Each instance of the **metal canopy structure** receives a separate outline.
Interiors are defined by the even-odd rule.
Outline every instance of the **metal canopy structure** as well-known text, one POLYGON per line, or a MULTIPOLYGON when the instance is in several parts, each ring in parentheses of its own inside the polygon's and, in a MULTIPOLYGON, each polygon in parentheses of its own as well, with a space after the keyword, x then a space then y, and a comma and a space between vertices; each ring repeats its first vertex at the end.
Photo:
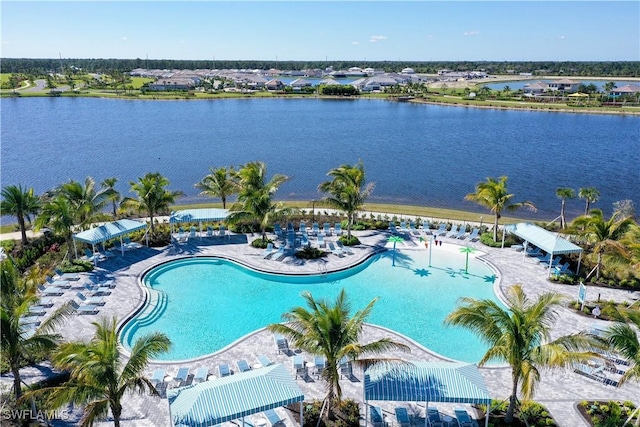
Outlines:
POLYGON ((187 427, 202 427, 215 425, 293 403, 300 402, 300 411, 302 415, 304 395, 297 384, 283 364, 278 364, 208 381, 167 391, 172 426, 187 427))
POLYGON ((147 223, 128 219, 122 219, 120 220, 104 224, 78 233, 73 235, 73 239, 84 243, 91 244, 93 248, 93 252, 95 252, 95 245, 116 238, 120 238, 121 253, 124 255, 124 247, 122 243, 122 237, 131 233, 131 232, 146 228, 147 223))
MULTIPOLYGON (((364 384, 364 400, 401 401, 426 402, 428 408, 429 402, 470 403, 491 405, 491 399, 485 382, 476 365, 463 363, 431 362, 416 361, 408 364, 389 366, 383 364, 371 367, 365 371, 364 384)), ((428 422, 427 416, 424 424, 428 422)))
MULTIPOLYGON (((533 223, 521 223, 505 225, 504 230, 519 237, 524 240, 524 250, 525 256, 527 244, 530 243, 543 250, 550 255, 549 267, 548 271, 550 275, 552 260, 555 255, 580 253, 576 274, 580 268, 581 257, 583 250, 582 248, 559 236, 559 234, 550 232, 534 224, 533 223)), ((503 238, 502 247, 504 247, 504 233, 503 238)))

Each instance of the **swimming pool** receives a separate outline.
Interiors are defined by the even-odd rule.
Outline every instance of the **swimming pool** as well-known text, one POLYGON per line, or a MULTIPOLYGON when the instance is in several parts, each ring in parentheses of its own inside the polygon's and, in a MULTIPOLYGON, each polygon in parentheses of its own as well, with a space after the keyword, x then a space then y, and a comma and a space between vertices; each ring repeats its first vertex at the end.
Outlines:
POLYGON ((469 274, 464 273, 465 257, 456 246, 434 248, 432 255, 432 267, 428 267, 428 252, 423 250, 400 250, 396 255, 395 266, 392 266, 392 251, 376 255, 354 268, 341 272, 310 276, 289 276, 261 273, 221 258, 192 258, 174 261, 155 267, 144 276, 143 282, 149 289, 150 297, 145 308, 126 324, 121 333, 122 343, 129 348, 136 338, 150 332, 161 331, 167 334, 173 343, 171 352, 162 355, 161 360, 176 360, 189 359, 215 352, 247 334, 269 324, 281 321, 281 315, 294 307, 304 305, 301 293, 307 289, 316 298, 333 298, 345 287, 353 311, 363 308, 375 297, 379 297, 368 322, 399 332, 441 355, 461 361, 478 362, 487 348, 470 332, 461 328, 443 326, 443 320, 454 308, 459 297, 464 296, 497 300, 492 288, 497 277, 495 271, 472 254, 469 259, 469 274))

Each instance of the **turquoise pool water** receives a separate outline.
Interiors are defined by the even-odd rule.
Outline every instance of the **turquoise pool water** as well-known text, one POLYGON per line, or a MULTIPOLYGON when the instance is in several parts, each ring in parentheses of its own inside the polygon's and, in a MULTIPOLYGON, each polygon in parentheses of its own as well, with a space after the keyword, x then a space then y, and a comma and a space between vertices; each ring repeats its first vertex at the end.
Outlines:
POLYGON ((269 324, 281 321, 281 314, 305 303, 299 294, 307 289, 317 298, 335 298, 340 289, 345 288, 353 311, 361 309, 375 297, 379 297, 368 322, 400 332, 437 353, 459 361, 478 362, 487 348, 471 333, 464 329, 444 326, 443 319, 455 308, 458 297, 488 298, 497 300, 493 291, 495 271, 472 255, 469 259, 469 274, 464 274, 465 256, 452 246, 448 248, 438 247, 432 251, 432 268, 428 267, 428 252, 424 250, 400 250, 396 255, 395 266, 392 266, 392 251, 385 252, 348 271, 315 276, 300 277, 265 274, 251 270, 230 261, 214 258, 194 258, 166 263, 152 270, 143 279, 145 285, 151 288, 149 305, 123 328, 121 338, 125 346, 130 346, 138 336, 159 330, 167 334, 173 343, 171 352, 162 356, 162 360, 179 360, 193 358, 215 352, 243 336, 269 324))

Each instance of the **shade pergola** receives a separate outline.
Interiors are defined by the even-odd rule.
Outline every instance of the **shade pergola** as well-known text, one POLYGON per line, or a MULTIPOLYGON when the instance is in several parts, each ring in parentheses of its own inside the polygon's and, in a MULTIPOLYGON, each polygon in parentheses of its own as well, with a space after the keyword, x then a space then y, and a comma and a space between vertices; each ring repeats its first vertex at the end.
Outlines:
MULTIPOLYGON (((528 223, 518 223, 503 226, 505 231, 516 235, 524 240, 524 255, 526 255, 526 248, 528 243, 535 245, 550 255, 548 274, 551 272, 552 260, 555 255, 579 253, 578 266, 575 273, 579 273, 581 258, 583 249, 567 240, 563 238, 558 234, 550 232, 534 224, 528 223)), ((502 247, 504 247, 504 233, 503 238, 502 247)))
MULTIPOLYGON (((297 402, 300 402, 300 412, 302 416, 304 395, 285 367, 281 364, 271 366, 212 380, 197 384, 167 391, 172 426, 205 427, 240 418, 256 413, 297 402)), ((301 427, 303 424, 301 415, 301 427)))
POLYGON ((126 235, 130 233, 147 227, 147 223, 128 219, 122 219, 117 221, 104 224, 78 233, 73 235, 73 239, 84 243, 91 244, 95 253, 95 244, 106 242, 105 241, 119 237, 121 241, 121 252, 124 257, 124 247, 122 244, 122 236, 126 235))
POLYGON ((202 235, 202 222, 213 221, 224 221, 230 213, 227 209, 209 208, 207 209, 189 209, 172 212, 169 220, 173 233, 173 224, 179 223, 198 222, 199 226, 200 235, 202 235))
MULTIPOLYGON (((490 406, 491 400, 486 384, 476 365, 463 363, 433 362, 417 361, 406 364, 390 366, 380 365, 371 367, 365 371, 364 382, 364 400, 401 401, 426 402, 428 408, 429 402, 469 403, 485 404, 490 406)), ((430 418, 425 416, 425 426, 430 418)), ((486 417, 486 425, 488 425, 488 417, 486 417)))

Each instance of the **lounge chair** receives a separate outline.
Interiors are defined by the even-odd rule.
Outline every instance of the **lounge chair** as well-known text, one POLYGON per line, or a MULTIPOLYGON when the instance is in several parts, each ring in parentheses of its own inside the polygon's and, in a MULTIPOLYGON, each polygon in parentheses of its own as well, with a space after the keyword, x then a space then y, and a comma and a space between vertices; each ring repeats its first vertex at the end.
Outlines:
POLYGON ((404 233, 408 233, 409 231, 409 230, 406 225, 406 221, 401 221, 400 226, 400 232, 404 233))
POLYGON ((275 223, 274 226, 274 233, 279 237, 283 236, 282 235, 282 231, 281 226, 279 223, 275 223))
POLYGON ((179 386, 187 382, 189 375, 190 369, 187 367, 180 367, 174 377, 174 381, 178 384, 176 385, 179 386))
POLYGON ((276 334, 274 336, 278 350, 278 353, 283 353, 287 354, 290 350, 288 344, 288 340, 284 337, 282 335, 276 334))
POLYGON ((473 422, 471 418, 467 412, 464 408, 454 408, 454 411, 455 417, 458 422, 459 427, 473 427, 473 422))
POLYGON ((299 231, 301 234, 305 234, 306 232, 306 223, 302 222, 301 221, 299 227, 299 231))
POLYGON ((267 245, 266 249, 261 253, 262 258, 266 258, 272 255, 274 251, 273 243, 271 242, 270 241, 267 245))
POLYGON ((324 235, 320 234, 319 234, 317 238, 317 244, 318 248, 325 248, 326 245, 325 244, 324 235))
POLYGON ((265 355, 259 355, 257 358, 262 367, 267 367, 272 365, 274 363, 265 355))
POLYGON ((473 229, 467 238, 469 240, 473 242, 479 240, 479 229, 477 228, 473 228, 473 229))
POLYGON ((445 223, 441 223, 439 226, 439 227, 433 234, 437 236, 445 235, 447 233, 446 226, 447 228, 447 224, 445 223))
POLYGON ((105 259, 99 252, 94 253, 92 252, 87 248, 85 248, 85 255, 84 260, 86 260, 95 263, 102 261, 105 259))
POLYGON ((330 237, 332 234, 331 230, 330 223, 325 222, 323 226, 323 232, 325 236, 326 237, 330 237))
POLYGON ((377 406, 370 406, 369 415, 370 413, 370 420, 373 426, 374 427, 382 427, 384 426, 383 415, 381 408, 377 406))
POLYGON ((466 226, 463 225, 455 236, 452 237, 455 237, 457 239, 465 239, 466 235, 466 226))
POLYGON ((45 308, 52 307, 55 299, 49 296, 47 297, 40 297, 38 301, 37 300, 37 305, 45 308))
POLYGON ((396 407, 395 410, 395 414, 397 422, 398 423, 400 427, 409 427, 410 425, 410 420, 408 412, 406 408, 402 407, 396 407))
POLYGON ((440 415, 438 408, 434 407, 428 407, 427 414, 428 414, 429 422, 429 426, 432 427, 443 427, 444 423, 440 415))
POLYGON ((54 271, 55 271, 56 275, 54 278, 54 280, 72 281, 76 281, 80 279, 80 277, 81 277, 79 273, 67 273, 63 272, 59 269, 56 268, 54 271))
POLYGON ((209 369, 205 367, 202 367, 197 369, 195 376, 194 374, 193 382, 202 382, 207 381, 209 373, 209 369))
POLYGON ((211 226, 207 226, 207 230, 205 236, 206 237, 213 237, 214 233, 213 231, 213 227, 211 226))
POLYGON ((264 414, 267 419, 272 427, 276 426, 280 424, 284 423, 284 421, 277 413, 274 409, 270 409, 265 411, 264 410, 264 414))
POLYGON ((102 287, 115 288, 115 281, 112 279, 106 279, 102 280, 97 278, 95 276, 90 278, 91 283, 95 286, 102 287))
POLYGON ((322 375, 326 367, 326 360, 324 357, 320 356, 314 356, 315 373, 318 378, 322 375))
POLYGON ((294 231, 288 231, 287 234, 287 239, 286 244, 289 249, 292 249, 296 247, 296 235, 294 231))
POLYGON ((392 232, 390 233, 396 234, 397 232, 398 231, 394 221, 390 221, 389 224, 389 230, 392 232))
POLYGON ((294 233, 295 235, 295 230, 294 226, 292 222, 288 222, 287 225, 287 233, 294 233))
POLYGON ((79 314, 98 314, 99 311, 96 305, 79 305, 75 300, 71 300, 71 305, 74 310, 79 314))
POLYGON ((164 382, 164 381, 166 374, 166 370, 163 368, 159 368, 154 370, 152 376, 150 380, 152 384, 156 387, 164 382))
POLYGON ((565 274, 574 275, 574 273, 569 269, 570 265, 569 261, 564 263, 564 264, 556 266, 555 269, 555 274, 558 275, 565 274))
POLYGON ((424 221, 422 224, 422 232, 426 235, 432 235, 432 232, 427 221, 424 221))
POLYGON ((335 255, 342 257, 344 256, 342 249, 336 247, 333 242, 330 242, 328 243, 329 247, 329 251, 335 255))
POLYGON ((110 295, 111 291, 109 287, 105 286, 101 286, 95 285, 85 284, 85 288, 88 292, 88 295, 92 297, 110 295))
POLYGON ((110 250, 104 250, 100 251, 99 249, 98 253, 106 260, 111 259, 116 257, 116 254, 110 250))
POLYGON ((341 377, 351 378, 353 374, 351 361, 348 360, 346 356, 340 360, 340 373, 341 377))
POLYGON ((453 237, 458 233, 458 225, 452 225, 451 229, 446 235, 446 237, 452 238, 453 237))
POLYGON ((230 239, 230 234, 229 236, 226 232, 226 229, 224 225, 220 225, 219 230, 219 236, 222 237, 228 236, 230 239))
POLYGON ((295 355, 292 360, 294 371, 295 371, 296 379, 299 377, 303 379, 307 379, 307 370, 306 365, 303 359, 302 355, 295 355))
POLYGON ((76 295, 79 299, 83 305, 104 305, 105 303, 104 298, 101 296, 95 296, 89 297, 85 296, 82 292, 77 292, 76 295))
POLYGON ((337 247, 347 254, 352 255, 355 253, 347 246, 344 246, 340 240, 337 240, 336 243, 337 247))
POLYGON ((126 249, 138 249, 143 247, 143 245, 137 242, 135 242, 131 241, 129 236, 125 236, 123 240, 124 244, 126 249))
POLYGON ((309 242, 307 233, 306 232, 301 235, 301 246, 306 247, 310 245, 310 242, 309 242))
POLYGON ((50 276, 46 276, 46 280, 47 284, 46 286, 50 286, 57 287, 63 289, 69 289, 71 286, 70 282, 66 280, 53 280, 50 276))
MULTIPOLYGON (((548 259, 547 262, 542 264, 544 266, 542 267, 548 268, 550 264, 551 268, 554 268, 558 266, 559 266, 562 259, 562 257, 557 255, 550 263, 548 259)), ((541 263, 543 262, 541 261, 540 261, 541 263)))
POLYGON ((46 287, 42 285, 39 285, 38 288, 43 296, 60 296, 64 294, 64 289, 63 289, 56 287, 46 287))
POLYGON ((337 236, 341 236, 343 233, 340 222, 336 222, 334 227, 334 231, 336 235, 337 236))
POLYGON ((409 229, 411 233, 411 234, 418 235, 419 235, 419 231, 417 229, 414 221, 411 221, 409 225, 409 229))
POLYGON ((276 261, 280 261, 286 257, 285 246, 283 245, 281 245, 271 259, 275 260, 276 261))
POLYGON ((315 236, 318 236, 319 234, 319 224, 315 222, 312 225, 312 230, 311 234, 315 236))
POLYGON ((45 307, 40 305, 34 305, 29 307, 29 315, 27 316, 42 316, 46 314, 45 307))
POLYGON ((19 321, 19 325, 22 326, 38 327, 41 323, 38 319, 39 316, 35 315, 28 315, 30 316, 26 316, 20 317, 19 321))
POLYGON ((251 368, 246 360, 242 359, 240 361, 239 359, 236 363, 240 372, 246 372, 250 370, 251 370, 251 368))
POLYGON ((218 367, 218 371, 221 378, 224 377, 231 375, 231 371, 228 364, 219 364, 218 367))
POLYGON ((542 252, 540 248, 536 247, 535 249, 530 250, 527 248, 525 248, 525 252, 526 256, 533 257, 538 257, 542 256, 542 252))
POLYGON ((192 226, 190 229, 190 231, 188 237, 191 238, 195 238, 197 235, 197 230, 195 226, 192 226))
POLYGON ((574 372, 596 381, 601 382, 607 382, 607 378, 604 374, 605 365, 603 364, 590 365, 586 363, 578 363, 574 365, 574 372))
MULTIPOLYGON (((175 237, 177 244, 184 244, 188 242, 188 235, 186 232, 180 231, 175 237)), ((132 248, 127 248, 125 245, 125 250, 128 250, 132 248)))

